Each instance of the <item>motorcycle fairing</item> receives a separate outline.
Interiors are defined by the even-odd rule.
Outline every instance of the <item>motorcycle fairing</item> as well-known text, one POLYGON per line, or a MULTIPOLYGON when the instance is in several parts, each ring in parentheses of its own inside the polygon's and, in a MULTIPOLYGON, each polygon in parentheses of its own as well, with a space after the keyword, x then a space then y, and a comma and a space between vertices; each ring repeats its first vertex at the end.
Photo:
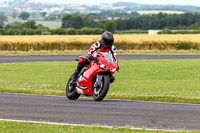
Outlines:
POLYGON ((87 88, 86 90, 82 89, 83 93, 86 95, 92 95, 90 96, 94 95, 91 93, 93 92, 92 89, 92 78, 98 73, 103 71, 107 71, 105 70, 99 69, 99 66, 96 64, 95 64, 90 67, 89 68, 89 69, 84 72, 81 82, 80 81, 77 85, 77 87, 81 89, 82 87, 86 87, 84 85, 88 86, 87 87, 87 88))

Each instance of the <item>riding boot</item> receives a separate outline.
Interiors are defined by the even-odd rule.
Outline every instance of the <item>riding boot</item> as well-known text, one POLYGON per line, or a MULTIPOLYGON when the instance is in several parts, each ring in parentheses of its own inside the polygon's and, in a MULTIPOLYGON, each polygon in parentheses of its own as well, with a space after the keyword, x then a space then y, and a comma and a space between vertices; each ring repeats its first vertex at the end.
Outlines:
POLYGON ((75 81, 76 81, 78 74, 81 72, 82 68, 86 65, 82 64, 78 64, 76 69, 74 73, 71 77, 72 80, 75 81))
POLYGON ((75 81, 76 81, 78 74, 79 74, 78 71, 75 70, 75 71, 71 77, 72 80, 75 81))

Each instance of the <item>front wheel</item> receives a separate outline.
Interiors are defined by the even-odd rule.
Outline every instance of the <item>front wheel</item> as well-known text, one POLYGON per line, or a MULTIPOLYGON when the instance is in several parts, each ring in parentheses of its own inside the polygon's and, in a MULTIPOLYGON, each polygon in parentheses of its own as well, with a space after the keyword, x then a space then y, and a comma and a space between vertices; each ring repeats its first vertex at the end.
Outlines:
POLYGON ((93 85, 93 97, 95 101, 102 101, 106 95, 109 89, 110 83, 110 79, 108 75, 101 75, 103 76, 101 82, 100 80, 101 84, 100 87, 96 88, 98 87, 95 88, 93 85))
POLYGON ((71 100, 75 100, 79 98, 80 96, 80 94, 78 94, 76 88, 76 84, 72 84, 72 80, 73 81, 71 78, 71 76, 67 84, 66 89, 66 94, 67 98, 71 100))

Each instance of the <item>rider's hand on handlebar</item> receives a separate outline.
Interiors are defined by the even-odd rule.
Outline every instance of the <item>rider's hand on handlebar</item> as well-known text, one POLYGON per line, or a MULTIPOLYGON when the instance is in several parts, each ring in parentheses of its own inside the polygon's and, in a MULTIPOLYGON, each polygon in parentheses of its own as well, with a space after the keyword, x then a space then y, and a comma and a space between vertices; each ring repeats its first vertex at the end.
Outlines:
POLYGON ((93 61, 98 62, 100 60, 96 57, 94 57, 90 54, 89 53, 86 57, 89 61, 93 61))
POLYGON ((96 63, 97 62, 99 62, 99 58, 95 57, 93 57, 93 61, 96 63))
POLYGON ((89 53, 86 57, 89 61, 93 59, 93 56, 90 54, 89 53))

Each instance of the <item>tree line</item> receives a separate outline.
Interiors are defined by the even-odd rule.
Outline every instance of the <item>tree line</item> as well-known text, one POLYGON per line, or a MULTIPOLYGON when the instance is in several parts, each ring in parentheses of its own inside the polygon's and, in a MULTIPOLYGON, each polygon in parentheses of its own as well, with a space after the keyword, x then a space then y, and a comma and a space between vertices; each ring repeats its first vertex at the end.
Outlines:
POLYGON ((11 29, 7 30, 3 29, 0 29, 0 35, 93 35, 102 34, 104 31, 104 29, 98 28, 86 28, 78 29, 70 28, 64 29, 64 28, 48 29, 31 29, 25 28, 27 29, 11 29))
MULTIPOLYGON (((126 30, 135 29, 139 30, 158 29, 163 29, 167 28, 172 29, 199 29, 200 25, 199 26, 200 18, 200 13, 194 13, 174 14, 169 14, 161 13, 149 15, 133 16, 126 19, 123 19, 119 18, 115 20, 111 20, 99 19, 98 14, 91 13, 84 16, 79 15, 81 14, 76 13, 74 14, 67 14, 65 15, 61 18, 62 24, 61 28, 69 28, 80 29, 84 27, 91 28, 99 28, 113 32, 116 30, 126 30)), ((25 28, 32 29, 44 29, 44 28, 48 29, 48 28, 41 25, 36 25, 35 21, 29 21, 23 24, 17 23, 17 22, 3 26, 5 21, 6 21, 6 17, 4 15, 0 14, 0 27, 6 29, 21 29, 25 28)))
POLYGON ((90 14, 84 18, 82 18, 79 14, 75 14, 67 15, 62 18, 62 27, 65 28, 73 27, 73 28, 92 27, 90 28, 96 27, 103 28, 103 26, 108 25, 114 27, 110 29, 117 30, 124 30, 137 29, 141 30, 156 29, 162 29, 166 28, 173 29, 186 29, 192 25, 196 23, 200 22, 200 13, 193 13, 175 14, 171 14, 160 13, 156 14, 148 15, 143 15, 135 17, 131 17, 127 19, 123 19, 111 20, 113 21, 106 20, 96 21, 96 19, 95 14, 90 14))

